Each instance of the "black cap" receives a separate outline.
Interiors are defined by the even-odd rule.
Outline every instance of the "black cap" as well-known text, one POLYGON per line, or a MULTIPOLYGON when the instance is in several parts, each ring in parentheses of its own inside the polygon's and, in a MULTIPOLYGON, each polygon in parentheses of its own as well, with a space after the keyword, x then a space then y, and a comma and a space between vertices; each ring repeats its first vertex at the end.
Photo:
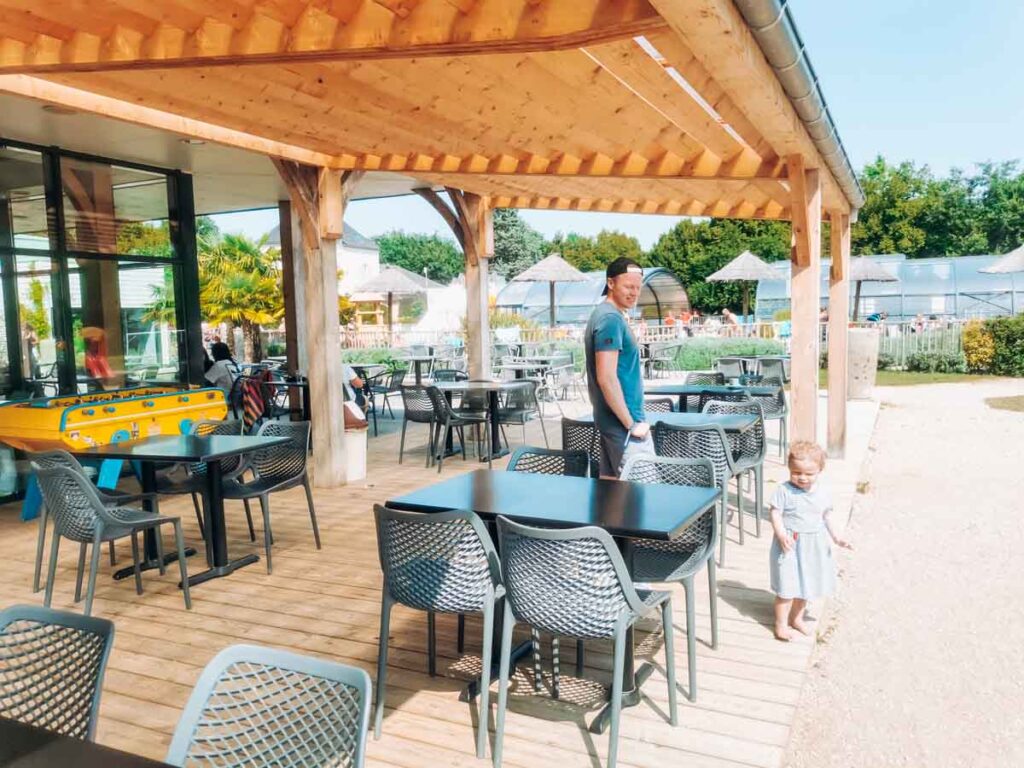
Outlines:
MULTIPOLYGON (((642 274, 642 269, 638 263, 627 257, 618 257, 608 264, 606 271, 606 280, 613 278, 631 271, 633 267, 634 269, 642 274)), ((607 295, 607 281, 606 283, 601 295, 607 295)))

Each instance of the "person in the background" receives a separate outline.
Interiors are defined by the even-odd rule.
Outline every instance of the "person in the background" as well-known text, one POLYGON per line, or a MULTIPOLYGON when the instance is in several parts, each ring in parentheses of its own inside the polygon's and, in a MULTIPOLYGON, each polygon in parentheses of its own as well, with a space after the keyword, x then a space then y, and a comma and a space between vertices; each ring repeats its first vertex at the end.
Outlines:
POLYGON ((113 381, 114 375, 109 364, 105 331, 99 327, 91 326, 81 328, 81 335, 85 345, 84 368, 87 376, 104 386, 113 381))
POLYGON ((663 322, 665 326, 672 327, 676 325, 676 319, 671 311, 667 312, 663 322))
POLYGON ((343 383, 345 394, 345 399, 354 402, 361 408, 365 407, 365 399, 363 391, 365 384, 364 380, 358 376, 353 368, 347 364, 343 364, 343 383))
POLYGON ((239 373, 237 364, 232 357, 228 345, 223 342, 214 342, 211 346, 210 353, 212 357, 212 365, 204 374, 204 379, 214 386, 221 389, 226 396, 230 394, 233 384, 239 373))

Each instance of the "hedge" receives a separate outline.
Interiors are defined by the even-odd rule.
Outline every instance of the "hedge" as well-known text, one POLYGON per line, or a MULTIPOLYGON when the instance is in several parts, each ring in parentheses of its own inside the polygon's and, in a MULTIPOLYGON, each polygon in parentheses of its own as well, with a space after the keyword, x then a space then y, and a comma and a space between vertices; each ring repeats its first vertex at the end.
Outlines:
POLYGON ((1019 377, 1024 377, 1024 313, 1009 317, 1000 317, 987 320, 982 323, 969 323, 961 333, 967 368, 973 372, 1019 377))
POLYGON ((751 338, 693 338, 682 341, 675 355, 675 367, 680 370, 688 371, 695 370, 708 370, 714 367, 714 362, 718 357, 767 354, 785 354, 785 349, 782 342, 751 338))

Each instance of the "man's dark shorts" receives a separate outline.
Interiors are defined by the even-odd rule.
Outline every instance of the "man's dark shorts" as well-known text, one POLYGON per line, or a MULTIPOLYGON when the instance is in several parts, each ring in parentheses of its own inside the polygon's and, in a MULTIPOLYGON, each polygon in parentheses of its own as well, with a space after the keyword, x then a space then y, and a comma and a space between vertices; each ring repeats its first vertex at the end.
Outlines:
POLYGON ((622 462, 628 433, 624 427, 619 430, 599 432, 600 451, 599 474, 603 477, 618 477, 622 462))

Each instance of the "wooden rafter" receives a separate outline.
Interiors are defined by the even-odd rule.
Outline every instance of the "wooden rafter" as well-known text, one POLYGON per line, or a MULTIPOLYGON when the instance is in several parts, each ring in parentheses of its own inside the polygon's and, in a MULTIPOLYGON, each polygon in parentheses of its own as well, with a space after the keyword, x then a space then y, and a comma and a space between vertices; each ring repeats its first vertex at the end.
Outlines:
POLYGON ((646 0, 579 0, 539 3, 528 0, 287 0, 236 4, 235 12, 222 13, 220 0, 200 4, 190 0, 165 0, 133 4, 135 10, 105 2, 82 3, 58 0, 33 4, 28 10, 20 0, 0 0, 0 72, 16 73, 156 68, 327 60, 358 60, 570 49, 654 32, 666 25, 646 0))

